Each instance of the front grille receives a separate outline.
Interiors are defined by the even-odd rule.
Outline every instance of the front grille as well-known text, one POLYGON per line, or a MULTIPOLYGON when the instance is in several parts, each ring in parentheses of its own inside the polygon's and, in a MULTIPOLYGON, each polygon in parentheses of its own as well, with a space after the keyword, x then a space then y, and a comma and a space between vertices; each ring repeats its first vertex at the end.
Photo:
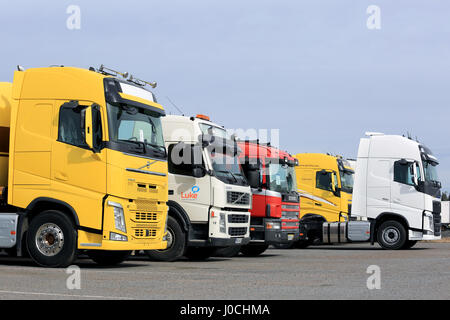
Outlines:
POLYGON ((135 233, 134 233, 136 238, 155 238, 156 236, 157 230, 155 229, 135 229, 135 233))
POLYGON ((245 227, 231 227, 228 232, 230 236, 244 236, 247 232, 247 228, 245 227))
POLYGON ((247 223, 249 220, 249 216, 247 215, 235 214, 231 214, 229 215, 228 216, 228 222, 231 223, 247 223))
POLYGON ((440 236, 441 234, 441 217, 440 213, 437 213, 433 212, 434 231, 434 233, 435 236, 440 236))
POLYGON ((137 212, 136 211, 135 216, 136 221, 157 221, 158 215, 157 213, 143 212, 137 212))
POLYGON ((250 194, 248 193, 238 192, 232 191, 228 191, 227 194, 227 203, 237 205, 248 205, 250 202, 250 194))
POLYGON ((157 203, 156 201, 143 200, 137 199, 139 200, 135 200, 136 210, 145 211, 156 211, 158 210, 157 203))
POLYGON ((298 219, 299 215, 299 212, 297 211, 282 211, 282 218, 287 219, 298 219))

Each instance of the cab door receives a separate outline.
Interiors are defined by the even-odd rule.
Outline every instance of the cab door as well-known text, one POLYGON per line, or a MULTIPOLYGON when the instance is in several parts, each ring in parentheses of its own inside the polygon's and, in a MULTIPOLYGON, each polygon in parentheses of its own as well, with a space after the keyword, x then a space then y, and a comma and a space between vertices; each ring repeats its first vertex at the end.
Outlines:
POLYGON ((314 198, 312 199, 315 210, 315 213, 320 215, 324 217, 327 221, 339 221, 340 205, 341 200, 340 197, 340 193, 338 184, 337 175, 335 171, 322 170, 320 171, 316 171, 315 180, 314 198))
MULTIPOLYGON (((91 102, 73 101, 68 101, 64 103, 57 103, 55 107, 54 118, 57 125, 56 138, 53 142, 52 151, 52 189, 56 198, 67 203, 74 208, 78 216, 81 226, 102 230, 102 200, 106 193, 106 150, 100 148, 95 152, 86 144, 84 134, 83 110, 92 104, 91 102)), ((97 105, 92 112, 92 130, 96 147, 102 144, 102 123, 101 108, 97 105)))
POLYGON ((205 173, 203 177, 194 177, 193 171, 194 167, 194 162, 192 157, 196 151, 201 158, 202 167, 205 167, 205 160, 201 150, 196 150, 193 144, 175 143, 168 145, 168 150, 169 160, 168 164, 169 170, 169 199, 181 205, 188 214, 191 222, 207 222, 209 215, 209 209, 211 202, 211 176, 205 173), (189 157, 184 153, 190 153, 189 157))

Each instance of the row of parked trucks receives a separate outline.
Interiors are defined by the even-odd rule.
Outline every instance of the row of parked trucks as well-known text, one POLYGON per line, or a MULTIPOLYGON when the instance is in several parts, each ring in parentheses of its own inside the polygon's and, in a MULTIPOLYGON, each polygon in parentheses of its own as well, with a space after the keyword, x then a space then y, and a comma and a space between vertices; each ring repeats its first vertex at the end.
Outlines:
POLYGON ((63 267, 71 264, 80 253, 86 254, 98 263, 108 265, 120 263, 133 251, 146 253, 152 260, 173 261, 183 256, 192 259, 204 259, 212 255, 234 256, 240 253, 253 257, 264 252, 269 245, 304 248, 311 244, 367 241, 379 243, 383 248, 396 249, 412 247, 418 240, 440 239, 440 186, 436 172, 437 160, 426 146, 405 137, 370 133, 360 143, 356 165, 342 158, 323 154, 298 154, 293 156, 268 144, 252 141, 243 141, 228 135, 226 130, 203 115, 192 117, 167 115, 150 90, 144 87, 157 85, 104 67, 86 69, 59 66, 24 70, 19 66, 12 83, 0 83, 0 247, 11 255, 29 256, 39 265, 50 267, 63 267))

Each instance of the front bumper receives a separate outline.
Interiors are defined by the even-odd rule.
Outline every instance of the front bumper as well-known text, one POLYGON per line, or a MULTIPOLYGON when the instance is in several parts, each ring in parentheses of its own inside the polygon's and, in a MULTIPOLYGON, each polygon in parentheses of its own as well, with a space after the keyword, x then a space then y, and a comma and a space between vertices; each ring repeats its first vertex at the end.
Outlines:
POLYGON ((244 245, 248 244, 250 241, 250 237, 246 237, 242 238, 232 238, 228 239, 220 238, 209 238, 208 245, 214 247, 228 247, 244 245))
POLYGON ((299 228, 291 229, 281 229, 267 228, 268 224, 275 223, 279 223, 281 226, 281 219, 272 219, 264 218, 262 221, 263 225, 252 224, 250 229, 251 243, 264 243, 268 245, 279 244, 288 244, 295 241, 299 240, 299 228))

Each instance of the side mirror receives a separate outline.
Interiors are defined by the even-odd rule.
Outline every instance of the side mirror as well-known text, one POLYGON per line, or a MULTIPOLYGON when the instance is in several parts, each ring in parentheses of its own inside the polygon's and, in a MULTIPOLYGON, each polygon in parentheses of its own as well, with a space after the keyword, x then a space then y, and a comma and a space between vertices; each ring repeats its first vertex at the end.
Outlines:
POLYGON ((249 170, 247 174, 247 179, 249 184, 251 188, 258 188, 260 187, 259 180, 260 174, 258 170, 249 170))
POLYGON ((205 176, 206 174, 206 170, 204 168, 196 166, 192 169, 192 173, 194 178, 201 178, 205 176))
POLYGON ((82 110, 81 111, 81 127, 84 139, 89 148, 93 150, 94 146, 93 141, 92 118, 92 108, 93 107, 89 106, 82 110))

